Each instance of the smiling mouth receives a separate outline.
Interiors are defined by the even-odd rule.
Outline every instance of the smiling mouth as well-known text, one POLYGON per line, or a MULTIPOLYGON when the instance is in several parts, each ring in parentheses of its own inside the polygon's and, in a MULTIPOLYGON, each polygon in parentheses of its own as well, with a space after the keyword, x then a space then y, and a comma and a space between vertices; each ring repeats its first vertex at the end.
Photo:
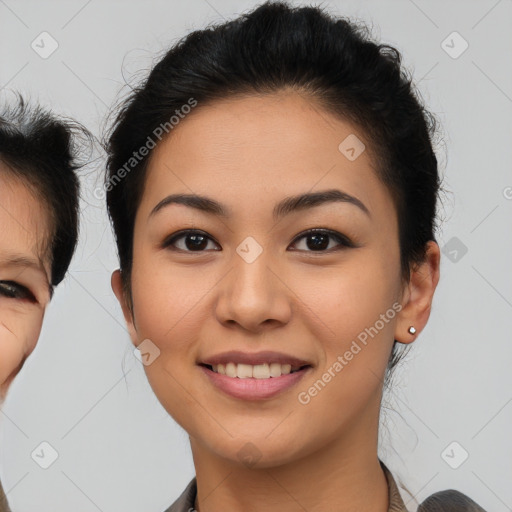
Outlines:
POLYGON ((233 378, 244 379, 268 379, 280 377, 284 375, 292 374, 311 367, 310 365, 296 366, 294 367, 290 364, 270 363, 266 363, 254 365, 244 364, 236 364, 232 362, 225 364, 212 364, 214 365, 204 364, 200 365, 215 373, 233 378))

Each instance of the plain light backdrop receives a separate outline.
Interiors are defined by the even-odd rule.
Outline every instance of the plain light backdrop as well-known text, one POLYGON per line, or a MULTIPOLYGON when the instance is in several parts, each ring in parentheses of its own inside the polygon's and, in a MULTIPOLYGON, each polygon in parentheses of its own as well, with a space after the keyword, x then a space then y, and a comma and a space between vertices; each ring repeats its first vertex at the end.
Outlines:
MULTIPOLYGON (((512 271, 512 141, 512 0, 399 0, 351 1, 331 0, 322 3, 332 13, 361 19, 372 25, 375 37, 398 48, 415 77, 427 106, 442 122, 444 140, 437 148, 447 190, 439 243, 443 250, 440 280, 430 321, 396 376, 390 395, 390 409, 383 418, 382 457, 412 494, 402 493, 411 511, 430 493, 451 487, 467 493, 490 512, 512 511, 512 271)), ((187 435, 163 410, 149 387, 142 366, 134 356, 121 313, 110 287, 110 275, 118 263, 105 209, 97 189, 102 183, 103 161, 96 161, 83 172, 82 226, 80 244, 69 275, 59 287, 48 310, 39 344, 13 385, 0 418, 0 477, 15 512, 142 512, 161 512, 177 498, 194 474, 187 435), (47 470, 39 466, 31 455, 43 451, 49 464, 54 449, 57 459, 47 470)), ((100 0, 45 1, 0 0, 0 101, 12 100, 15 89, 61 114, 77 118, 100 138, 108 109, 132 81, 145 76, 156 57, 189 31, 235 16, 258 5, 249 0, 128 1, 100 0)))

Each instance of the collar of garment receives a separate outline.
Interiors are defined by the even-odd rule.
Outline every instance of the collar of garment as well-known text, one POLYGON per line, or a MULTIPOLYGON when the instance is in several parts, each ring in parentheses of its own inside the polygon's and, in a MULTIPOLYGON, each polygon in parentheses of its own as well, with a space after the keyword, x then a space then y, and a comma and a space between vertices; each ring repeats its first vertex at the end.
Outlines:
MULTIPOLYGON (((197 485, 196 478, 194 477, 180 496, 165 512, 195 512, 195 501, 197 493, 197 485)), ((408 512, 402 499, 395 481, 391 473, 381 460, 380 463, 385 475, 388 483, 389 505, 388 512, 408 512)))

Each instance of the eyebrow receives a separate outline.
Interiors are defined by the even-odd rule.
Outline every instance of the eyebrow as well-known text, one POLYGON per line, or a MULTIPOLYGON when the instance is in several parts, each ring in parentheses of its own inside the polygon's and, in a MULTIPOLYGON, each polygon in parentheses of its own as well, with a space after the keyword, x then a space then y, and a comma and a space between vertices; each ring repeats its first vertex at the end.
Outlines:
POLYGON ((23 255, 14 254, 6 257, 0 257, 0 268, 5 267, 14 267, 31 268, 42 273, 48 283, 48 277, 44 268, 40 262, 35 259, 30 258, 23 255))
MULTIPOLYGON (((328 190, 311 193, 306 193, 285 198, 275 205, 273 212, 273 216, 275 220, 281 218, 294 212, 316 207, 327 203, 340 202, 351 204, 357 207, 367 215, 371 217, 369 210, 359 199, 349 194, 337 189, 328 190)), ((172 194, 163 199, 154 207, 149 216, 151 217, 166 207, 172 204, 181 204, 218 217, 228 218, 232 215, 230 209, 218 202, 208 197, 195 194, 172 194)))

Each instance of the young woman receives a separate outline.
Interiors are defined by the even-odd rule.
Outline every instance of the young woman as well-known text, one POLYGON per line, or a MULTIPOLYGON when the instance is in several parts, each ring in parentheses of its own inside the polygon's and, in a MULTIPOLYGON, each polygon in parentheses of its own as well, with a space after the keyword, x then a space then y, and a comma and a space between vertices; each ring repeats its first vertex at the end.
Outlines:
MULTIPOLYGON (((108 139, 107 203, 117 242, 121 268, 112 275, 112 287, 120 303, 134 344, 140 349, 148 379, 161 404, 189 435, 197 475, 169 511, 365 511, 378 512, 406 510, 391 473, 377 455, 379 415, 384 382, 404 346, 413 342, 427 322, 439 276, 440 250, 435 240, 436 204, 440 184, 432 140, 436 128, 434 119, 421 105, 397 49, 372 42, 365 30, 344 19, 335 19, 316 8, 293 8, 283 3, 266 3, 236 20, 190 34, 162 57, 145 82, 123 104, 108 139)), ((450 496, 440 494, 421 509, 448 510, 450 496)), ((463 501, 458 510, 483 510, 463 495, 452 493, 463 501)))
MULTIPOLYGON (((39 336, 45 311, 55 288, 62 280, 67 270, 77 242, 78 228, 79 182, 75 173, 77 156, 72 136, 80 132, 85 133, 78 125, 60 120, 40 108, 31 107, 20 97, 18 103, 0 111, 0 356, 0 402, 4 400, 8 388, 35 347, 39 336)), ((0 485, 0 512, 8 511, 6 498, 0 485)))

